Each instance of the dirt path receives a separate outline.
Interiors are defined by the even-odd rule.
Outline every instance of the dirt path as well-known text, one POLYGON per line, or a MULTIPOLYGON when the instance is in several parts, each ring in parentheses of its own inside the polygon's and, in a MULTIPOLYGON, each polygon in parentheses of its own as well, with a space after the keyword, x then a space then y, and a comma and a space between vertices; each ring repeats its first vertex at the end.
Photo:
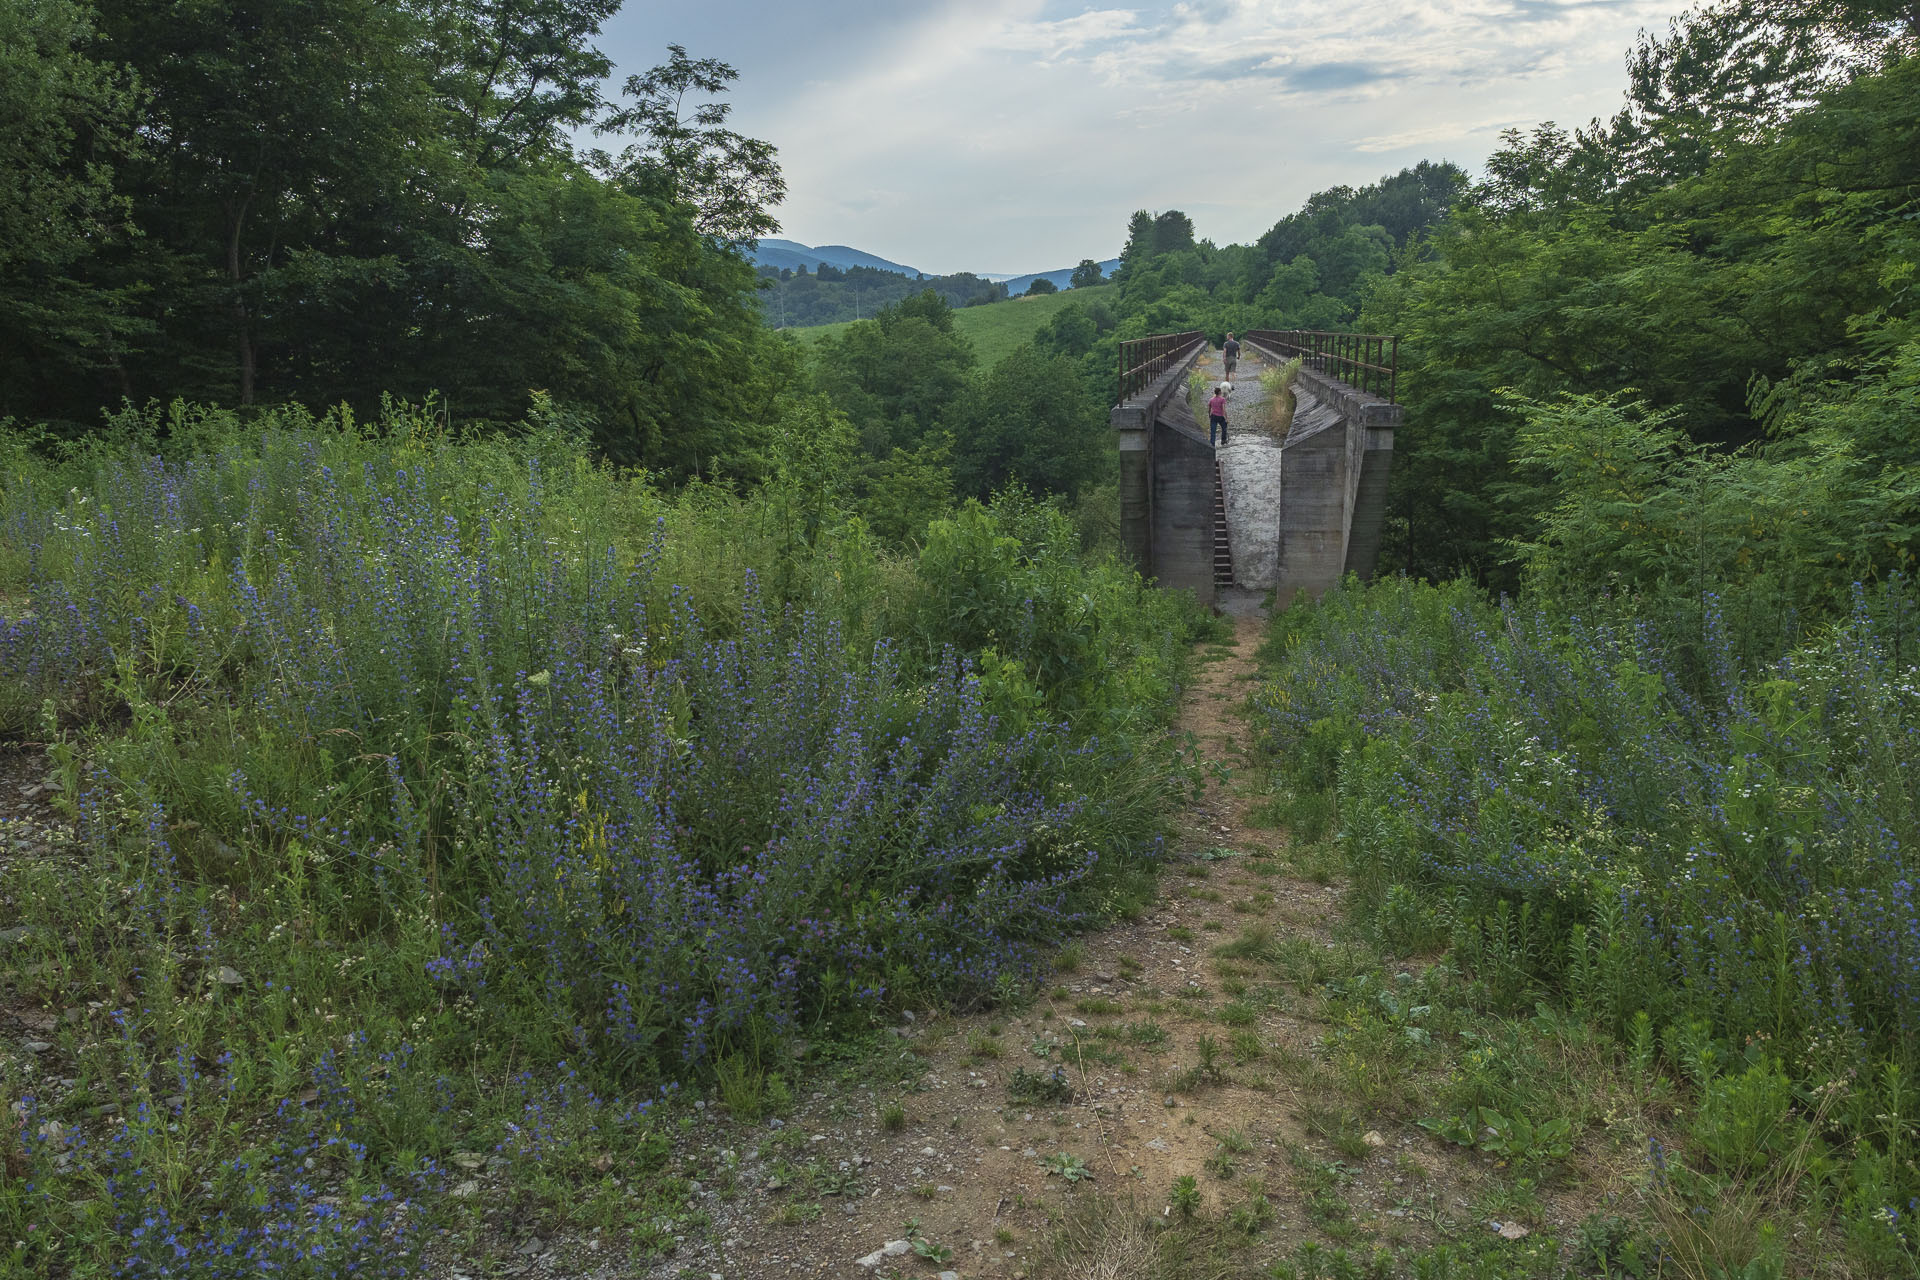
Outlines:
POLYGON ((1289 1153, 1305 1139, 1285 1064, 1304 1061, 1317 1030, 1295 1011, 1310 1003, 1273 989, 1251 994, 1248 985, 1272 975, 1233 956, 1236 941, 1251 962, 1266 958, 1274 939, 1325 948, 1337 891, 1286 876, 1272 855, 1281 837, 1252 823, 1242 704, 1250 691, 1263 619, 1243 617, 1230 644, 1204 652, 1179 719, 1207 760, 1235 771, 1232 781, 1213 780, 1183 818, 1178 864, 1164 877, 1158 901, 1141 919, 1089 936, 1067 950, 1056 985, 1020 1014, 911 1021, 893 1031, 921 1080, 911 1092, 870 1085, 811 1092, 785 1121, 748 1127, 717 1119, 696 1126, 684 1155, 714 1170, 702 1186, 713 1221, 712 1241, 685 1246, 656 1276, 843 1276, 953 1273, 967 1277, 1034 1277, 1062 1229, 1099 1198, 1160 1207, 1177 1177, 1195 1175, 1207 1212, 1218 1214, 1262 1186, 1282 1227, 1292 1215, 1289 1153), (912 1220, 932 1259, 903 1246, 912 1220), (901 1127, 889 1129, 885 1110, 896 1103, 905 1111, 901 1127))

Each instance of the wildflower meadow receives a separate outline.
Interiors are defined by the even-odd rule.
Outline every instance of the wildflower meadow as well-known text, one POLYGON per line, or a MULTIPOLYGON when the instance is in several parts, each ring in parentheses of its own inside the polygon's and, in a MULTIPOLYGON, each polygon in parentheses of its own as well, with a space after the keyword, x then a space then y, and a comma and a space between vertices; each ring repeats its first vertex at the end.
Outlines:
MULTIPOLYGON (((243 430, 221 413, 125 418, 114 441, 53 462, 18 445, 9 456, 0 539, 0 718, 58 762, 72 837, 13 870, 11 967, 28 998, 75 1009, 42 1060, 0 1076, 22 1146, 0 1194, 0 1251, 17 1270, 131 1275, 408 1275, 433 1205, 463 1178, 459 1159, 524 1163, 541 1178, 601 1154, 632 1179, 658 1160, 658 1105, 690 1082, 747 1115, 783 1091, 793 1043, 857 1039, 902 1006, 972 1006, 1023 990, 1060 938, 1145 895, 1172 772, 1152 747, 1204 615, 1081 550, 1068 518, 1017 493, 934 525, 918 558, 885 553, 857 524, 792 519, 806 495, 771 487, 750 499, 699 487, 665 498, 642 477, 605 471, 553 423, 471 442, 447 438, 424 412, 397 408, 375 424, 285 412, 243 430)), ((611 1220, 639 1256, 666 1246, 686 1210, 667 1187, 655 1212, 611 1220)))
POLYGON ((1273 677, 1254 701, 1260 730, 1301 811, 1331 797, 1355 907, 1376 939, 1400 954, 1446 954, 1494 1008, 1520 1012, 1545 1001, 1597 1020, 1643 1061, 1663 1060, 1695 1090, 1686 1126, 1703 1166, 1690 1194, 1701 1208, 1784 1170, 1842 1220, 1851 1245, 1880 1274, 1905 1274, 1917 1256, 1914 1085, 1920 1065, 1920 918, 1910 852, 1920 838, 1920 675, 1914 587, 1899 575, 1854 592, 1851 608, 1759 663, 1738 658, 1752 638, 1731 636, 1710 595, 1670 625, 1647 600, 1594 600, 1592 617, 1486 599, 1472 588, 1391 581, 1349 588, 1279 616, 1268 648, 1273 677))

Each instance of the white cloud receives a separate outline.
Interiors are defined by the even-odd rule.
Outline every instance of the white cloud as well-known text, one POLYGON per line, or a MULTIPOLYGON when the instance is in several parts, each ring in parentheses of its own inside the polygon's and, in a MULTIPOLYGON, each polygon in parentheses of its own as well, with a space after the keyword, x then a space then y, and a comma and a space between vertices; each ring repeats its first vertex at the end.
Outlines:
POLYGON ((1449 122, 1429 125, 1396 133, 1358 138, 1351 143, 1354 150, 1364 154, 1380 154, 1425 147, 1442 146, 1495 135, 1509 128, 1526 127, 1534 121, 1508 118, 1474 123, 1449 122))
MULTIPOLYGON (((736 125, 777 144, 790 185, 783 233, 809 242, 843 242, 930 270, 1034 271, 1116 252, 1132 209, 1180 207, 1194 214, 1200 233, 1222 243, 1253 238, 1317 189, 1378 179, 1386 156, 1396 165, 1427 155, 1473 165, 1488 153, 1500 128, 1550 119, 1572 124, 1614 109, 1625 81, 1620 61, 1639 27, 1660 24, 1686 0, 1407 0, 1364 8, 1346 0, 1207 0, 1101 8, 1046 0, 940 0, 921 12, 847 44, 824 13, 814 42, 797 48, 742 102, 736 125)), ((709 0, 743 10, 771 0, 709 0)), ((726 47, 699 52, 726 59, 726 47)))

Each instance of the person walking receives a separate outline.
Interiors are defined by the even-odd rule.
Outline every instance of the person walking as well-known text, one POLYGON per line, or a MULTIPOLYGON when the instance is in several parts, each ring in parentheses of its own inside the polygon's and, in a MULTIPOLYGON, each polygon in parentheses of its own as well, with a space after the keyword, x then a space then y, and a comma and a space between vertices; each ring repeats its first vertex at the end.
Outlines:
POLYGON ((1208 404, 1210 419, 1209 433, 1210 447, 1216 443, 1223 446, 1227 443, 1227 435, 1226 400, 1223 387, 1216 387, 1213 395, 1208 404))
POLYGON ((1225 377, 1229 382, 1233 379, 1240 350, 1240 345, 1235 338, 1233 333, 1228 331, 1222 348, 1225 377))

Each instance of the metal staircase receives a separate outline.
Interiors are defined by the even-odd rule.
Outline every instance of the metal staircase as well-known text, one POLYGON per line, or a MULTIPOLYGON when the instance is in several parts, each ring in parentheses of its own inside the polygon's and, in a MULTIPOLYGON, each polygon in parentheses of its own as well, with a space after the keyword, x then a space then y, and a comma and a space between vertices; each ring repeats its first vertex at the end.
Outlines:
POLYGON ((1213 509, 1213 580, 1216 587, 1231 587, 1234 582, 1234 573, 1227 521, 1223 465, 1216 457, 1213 509))

